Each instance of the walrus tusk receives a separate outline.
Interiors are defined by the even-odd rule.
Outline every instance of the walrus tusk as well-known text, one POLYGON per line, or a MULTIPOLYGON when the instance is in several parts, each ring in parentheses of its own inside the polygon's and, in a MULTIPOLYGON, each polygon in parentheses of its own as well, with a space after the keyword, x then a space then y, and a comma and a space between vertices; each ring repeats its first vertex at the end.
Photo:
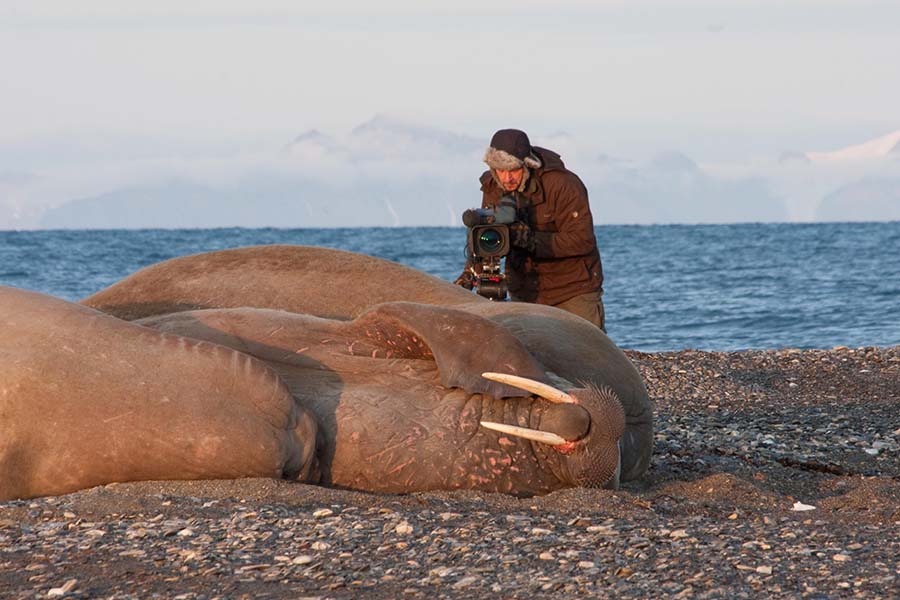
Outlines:
POLYGON ((490 372, 486 372, 481 375, 487 379, 519 388, 537 395, 549 401, 556 403, 569 403, 573 404, 577 403, 574 397, 549 385, 530 379, 514 375, 490 372))
POLYGON ((486 428, 505 433, 510 435, 543 443, 553 446, 558 446, 570 443, 560 436, 553 433, 488 421, 481 421, 480 424, 486 428))

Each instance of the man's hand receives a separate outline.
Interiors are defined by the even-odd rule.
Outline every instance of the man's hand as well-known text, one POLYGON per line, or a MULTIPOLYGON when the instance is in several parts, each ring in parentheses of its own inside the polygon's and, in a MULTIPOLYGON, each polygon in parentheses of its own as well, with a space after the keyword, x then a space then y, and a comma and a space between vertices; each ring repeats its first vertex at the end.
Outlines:
POLYGON ((455 285, 458 285, 466 289, 471 291, 474 287, 475 281, 475 277, 472 271, 467 267, 454 282, 455 285))
POLYGON ((518 221, 509 225, 510 234, 511 236, 510 243, 514 246, 525 250, 528 252, 533 252, 535 247, 535 241, 532 229, 524 222, 518 221))

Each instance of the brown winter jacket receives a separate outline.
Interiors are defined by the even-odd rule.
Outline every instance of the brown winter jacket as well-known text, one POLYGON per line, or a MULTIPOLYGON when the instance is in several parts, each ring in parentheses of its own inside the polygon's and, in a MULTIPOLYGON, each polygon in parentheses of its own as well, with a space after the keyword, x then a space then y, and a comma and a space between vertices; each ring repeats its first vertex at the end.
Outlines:
MULTIPOLYGON (((535 249, 533 254, 514 247, 506 260, 506 270, 511 298, 515 300, 552 305, 558 304, 576 296, 601 289, 603 280, 602 267, 594 232, 587 191, 579 177, 566 169, 559 155, 549 150, 534 146, 534 151, 541 159, 542 167, 532 171, 523 191, 515 192, 520 220, 527 222, 535 235, 535 249)), ((505 191, 497 184, 490 170, 481 175, 482 208, 495 208, 505 191)))

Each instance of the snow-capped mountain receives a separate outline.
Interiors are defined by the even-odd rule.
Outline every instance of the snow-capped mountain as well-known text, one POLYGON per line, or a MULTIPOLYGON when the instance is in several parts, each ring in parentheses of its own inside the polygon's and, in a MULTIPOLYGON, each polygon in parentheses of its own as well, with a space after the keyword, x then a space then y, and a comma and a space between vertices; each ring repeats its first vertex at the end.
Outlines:
MULTIPOLYGON (((480 139, 385 116, 377 116, 343 135, 310 129, 267 152, 221 158, 170 158, 105 164, 101 170, 67 165, 67 169, 28 177, 17 174, 0 176, 0 228, 104 228, 244 226, 260 227, 460 226, 463 210, 480 205, 479 176, 485 167, 481 159, 490 134, 480 139)), ((680 150, 662 151, 645 160, 622 156, 613 148, 585 146, 576 134, 530 132, 534 144, 557 150, 588 187, 596 224, 617 224, 896 219, 900 173, 900 131, 831 153, 797 153, 786 159, 748 164, 715 164, 695 160, 680 150)))
POLYGON ((858 144, 849 146, 838 150, 827 152, 806 152, 805 156, 814 163, 820 163, 858 161, 877 159, 883 158, 891 155, 900 157, 900 129, 886 135, 858 144))

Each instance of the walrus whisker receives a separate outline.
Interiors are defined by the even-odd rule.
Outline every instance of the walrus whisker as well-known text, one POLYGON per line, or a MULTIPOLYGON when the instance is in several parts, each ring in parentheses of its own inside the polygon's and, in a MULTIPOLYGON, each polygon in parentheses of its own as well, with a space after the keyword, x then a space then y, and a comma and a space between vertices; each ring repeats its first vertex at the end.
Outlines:
POLYGON ((574 404, 578 402, 569 394, 546 384, 530 379, 514 375, 490 372, 486 372, 481 375, 487 379, 519 388, 537 395, 549 401, 556 403, 569 403, 574 404))
POLYGON ((517 437, 539 442, 553 446, 558 446, 570 443, 560 436, 553 433, 488 421, 481 421, 480 424, 486 428, 517 437))

